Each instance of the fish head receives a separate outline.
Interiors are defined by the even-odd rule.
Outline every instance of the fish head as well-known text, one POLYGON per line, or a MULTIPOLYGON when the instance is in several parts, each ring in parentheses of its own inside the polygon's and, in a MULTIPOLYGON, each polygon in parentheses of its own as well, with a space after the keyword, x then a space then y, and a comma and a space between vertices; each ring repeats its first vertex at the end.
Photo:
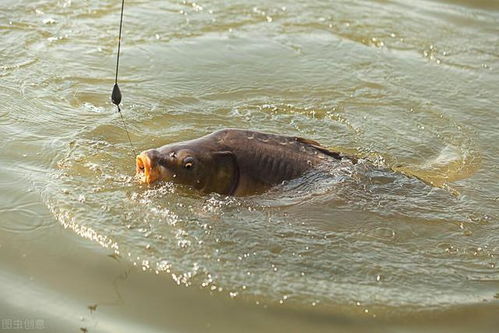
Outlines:
POLYGON ((136 157, 136 174, 143 183, 151 184, 160 181, 168 181, 179 184, 188 185, 206 192, 216 192, 224 194, 229 193, 238 175, 233 154, 229 152, 210 149, 201 145, 172 144, 156 149, 151 149, 143 152, 136 157))

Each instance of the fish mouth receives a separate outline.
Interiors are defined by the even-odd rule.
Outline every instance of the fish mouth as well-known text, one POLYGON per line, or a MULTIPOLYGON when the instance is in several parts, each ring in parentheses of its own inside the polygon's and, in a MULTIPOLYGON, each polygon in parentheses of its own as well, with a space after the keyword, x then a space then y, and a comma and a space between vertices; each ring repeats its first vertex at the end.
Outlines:
POLYGON ((147 152, 143 152, 136 156, 136 176, 141 183, 151 184, 155 182, 169 178, 168 175, 169 173, 167 169, 157 163, 151 158, 147 152))

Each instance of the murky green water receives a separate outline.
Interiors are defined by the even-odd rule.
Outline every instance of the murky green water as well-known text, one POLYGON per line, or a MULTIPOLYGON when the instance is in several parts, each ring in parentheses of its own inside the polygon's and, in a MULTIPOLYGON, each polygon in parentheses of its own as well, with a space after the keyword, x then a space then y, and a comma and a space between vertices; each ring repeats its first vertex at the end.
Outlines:
POLYGON ((60 331, 85 327, 92 331, 176 330, 181 331, 233 331, 243 325, 248 330, 273 331, 399 329, 416 330, 423 322, 425 329, 490 330, 498 324, 499 266, 498 178, 499 128, 499 4, 495 1, 251 1, 126 1, 120 77, 124 114, 136 151, 197 137, 227 126, 312 138, 327 146, 364 157, 369 162, 335 168, 325 175, 311 174, 259 196, 236 198, 201 194, 169 183, 148 187, 134 181, 134 159, 122 124, 109 98, 113 82, 120 1, 3 1, 0 7, 0 185, 0 246, 4 300, 0 305, 1 319, 45 318, 46 329, 60 331), (397 173, 374 170, 369 163, 401 171, 397 173), (89 304, 99 304, 95 312, 85 309, 89 304), (427 183, 401 174, 416 175, 427 183))

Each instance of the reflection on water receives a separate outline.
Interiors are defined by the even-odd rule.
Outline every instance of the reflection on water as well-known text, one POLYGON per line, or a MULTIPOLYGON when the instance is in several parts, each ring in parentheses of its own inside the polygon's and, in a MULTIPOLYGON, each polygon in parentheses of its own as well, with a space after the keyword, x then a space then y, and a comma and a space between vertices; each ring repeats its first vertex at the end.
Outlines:
MULTIPOLYGON (((247 128, 314 139, 329 147, 362 157, 360 164, 344 164, 285 183, 260 196, 237 198, 199 194, 188 188, 165 183, 147 188, 133 180, 134 164, 124 129, 108 98, 112 87, 119 1, 9 2, 0 4, 0 38, 3 44, 0 67, 1 183, 16 189, 15 176, 28 181, 63 226, 112 250, 144 271, 171 277, 178 285, 195 286, 233 299, 326 311, 335 307, 362 307, 372 314, 387 308, 394 313, 494 301, 499 277, 497 262, 499 238, 497 164, 499 131, 496 114, 499 80, 499 14, 492 1, 345 1, 329 2, 205 1, 137 1, 126 5, 120 79, 124 112, 131 138, 139 150, 194 138, 224 127, 247 128)), ((44 223, 18 193, 3 200, 1 232, 39 230, 44 223)))

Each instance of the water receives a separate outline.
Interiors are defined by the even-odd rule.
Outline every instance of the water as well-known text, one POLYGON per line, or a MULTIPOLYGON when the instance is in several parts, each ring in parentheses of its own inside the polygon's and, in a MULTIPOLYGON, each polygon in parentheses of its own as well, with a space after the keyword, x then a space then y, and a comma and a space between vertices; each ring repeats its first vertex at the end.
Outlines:
POLYGON ((363 157, 365 162, 304 176, 258 196, 238 198, 199 194, 185 187, 164 184, 148 187, 134 181, 134 158, 119 116, 111 102, 120 1, 5 1, 0 4, 0 142, 0 184, 0 247, 5 300, 0 303, 1 319, 43 318, 47 330, 64 331, 84 327, 92 331, 198 330, 232 331, 241 324, 268 332, 286 328, 297 331, 418 329, 491 330, 497 323, 499 284, 498 161, 499 7, 496 1, 310 1, 305 3, 256 1, 135 1, 126 3, 120 74, 124 118, 137 151, 194 138, 224 127, 239 127, 314 139, 331 148, 363 157), (395 173, 369 168, 370 163, 399 171, 395 173), (95 311, 86 308, 98 303, 95 311))

